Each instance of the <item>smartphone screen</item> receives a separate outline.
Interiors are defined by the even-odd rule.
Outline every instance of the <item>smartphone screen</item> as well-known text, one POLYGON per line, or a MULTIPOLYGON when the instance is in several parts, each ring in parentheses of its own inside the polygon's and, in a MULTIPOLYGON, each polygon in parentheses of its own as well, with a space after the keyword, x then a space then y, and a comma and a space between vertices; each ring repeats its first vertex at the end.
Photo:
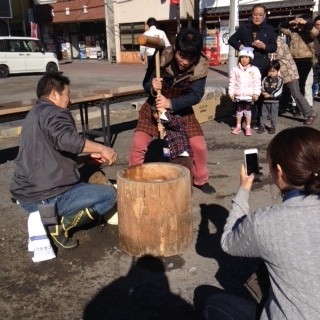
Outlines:
POLYGON ((258 154, 258 153, 257 149, 248 149, 250 150, 245 150, 245 164, 248 177, 251 173, 259 174, 258 154))

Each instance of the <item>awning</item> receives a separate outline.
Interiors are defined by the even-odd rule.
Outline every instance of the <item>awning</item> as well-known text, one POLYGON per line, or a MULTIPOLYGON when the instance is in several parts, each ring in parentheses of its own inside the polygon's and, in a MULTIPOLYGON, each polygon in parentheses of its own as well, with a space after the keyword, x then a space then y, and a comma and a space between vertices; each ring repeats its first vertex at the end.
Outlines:
POLYGON ((42 5, 35 5, 39 24, 40 23, 72 23, 105 20, 105 9, 104 0, 80 0, 76 1, 61 1, 54 3, 42 5))
MULTIPOLYGON (((284 17, 293 17, 300 14, 304 14, 313 10, 315 3, 313 0, 303 0, 297 1, 289 0, 287 1, 275 2, 271 2, 262 3, 267 9, 268 19, 284 17)), ((228 20, 229 18, 230 6, 223 6, 225 7, 208 8, 204 9, 203 17, 205 21, 216 20, 228 20)), ((253 6, 252 4, 250 5, 239 5, 239 20, 243 20, 248 18, 251 14, 253 6)))

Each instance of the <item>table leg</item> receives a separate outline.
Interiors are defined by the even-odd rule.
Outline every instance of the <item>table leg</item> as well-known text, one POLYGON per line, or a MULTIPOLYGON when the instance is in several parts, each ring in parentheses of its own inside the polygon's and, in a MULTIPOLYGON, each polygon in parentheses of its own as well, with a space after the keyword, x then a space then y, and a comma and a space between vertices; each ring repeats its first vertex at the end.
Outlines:
MULTIPOLYGON (((109 146, 108 142, 107 141, 107 134, 105 122, 104 113, 104 107, 106 104, 104 100, 101 100, 99 104, 101 113, 101 117, 102 129, 103 135, 104 145, 108 145, 109 146)), ((107 107, 105 108, 107 109, 107 107)), ((107 112, 107 110, 105 111, 107 112)))
POLYGON ((89 126, 88 121, 89 123, 88 116, 88 103, 84 103, 85 117, 84 116, 85 122, 85 129, 87 133, 89 130, 89 126))
POLYGON ((107 135, 107 142, 108 146, 111 146, 111 132, 110 115, 110 100, 106 100, 105 102, 106 106, 106 113, 107 135))
POLYGON ((80 118, 81 120, 82 134, 85 138, 86 136, 86 132, 84 123, 83 108, 83 104, 81 103, 79 104, 80 118))

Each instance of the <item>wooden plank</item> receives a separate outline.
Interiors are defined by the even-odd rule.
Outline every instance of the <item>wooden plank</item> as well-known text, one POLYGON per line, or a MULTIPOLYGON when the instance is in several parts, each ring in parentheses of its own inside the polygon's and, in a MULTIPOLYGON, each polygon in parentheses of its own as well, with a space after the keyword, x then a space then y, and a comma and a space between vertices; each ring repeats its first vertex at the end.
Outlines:
MULTIPOLYGON (((124 97, 144 93, 144 89, 140 86, 136 85, 127 86, 95 91, 76 92, 71 94, 71 105, 76 105, 82 103, 87 103, 101 101, 106 99, 110 99, 120 97, 124 97)), ((28 99, 30 100, 16 101, 5 103, 0 104, 0 116, 14 114, 18 113, 27 112, 34 106, 37 100, 35 99, 28 99)))
POLYGON ((35 99, 31 99, 29 100, 17 101, 5 103, 1 103, 0 106, 0 116, 5 115, 13 114, 17 113, 28 112, 33 106, 37 100, 35 99))
POLYGON ((72 106, 73 104, 86 103, 93 102, 102 100, 106 98, 111 98, 113 94, 109 93, 105 93, 107 92, 104 90, 100 90, 96 91, 84 92, 79 92, 71 94, 71 98, 70 98, 72 106))
POLYGON ((144 93, 144 88, 143 90, 142 86, 132 85, 133 86, 128 86, 115 88, 111 89, 112 93, 114 98, 118 97, 122 97, 128 95, 132 95, 137 94, 144 93))

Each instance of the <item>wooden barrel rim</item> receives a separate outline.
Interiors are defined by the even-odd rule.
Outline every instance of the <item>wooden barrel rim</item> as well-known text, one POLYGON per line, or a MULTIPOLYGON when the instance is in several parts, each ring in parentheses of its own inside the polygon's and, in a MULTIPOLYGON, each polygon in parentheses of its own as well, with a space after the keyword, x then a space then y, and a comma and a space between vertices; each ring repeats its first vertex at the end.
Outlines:
POLYGON ((181 165, 172 163, 160 162, 153 162, 149 163, 145 163, 137 166, 130 167, 127 169, 125 169, 118 171, 117 175, 126 181, 133 181, 137 183, 151 183, 149 184, 168 182, 172 181, 176 181, 187 175, 191 175, 190 174, 189 170, 185 167, 181 165), (166 179, 164 180, 138 180, 126 177, 125 174, 126 170, 134 170, 134 168, 136 168, 146 166, 144 167, 160 166, 164 166, 164 165, 177 168, 180 172, 181 174, 175 178, 166 179))

